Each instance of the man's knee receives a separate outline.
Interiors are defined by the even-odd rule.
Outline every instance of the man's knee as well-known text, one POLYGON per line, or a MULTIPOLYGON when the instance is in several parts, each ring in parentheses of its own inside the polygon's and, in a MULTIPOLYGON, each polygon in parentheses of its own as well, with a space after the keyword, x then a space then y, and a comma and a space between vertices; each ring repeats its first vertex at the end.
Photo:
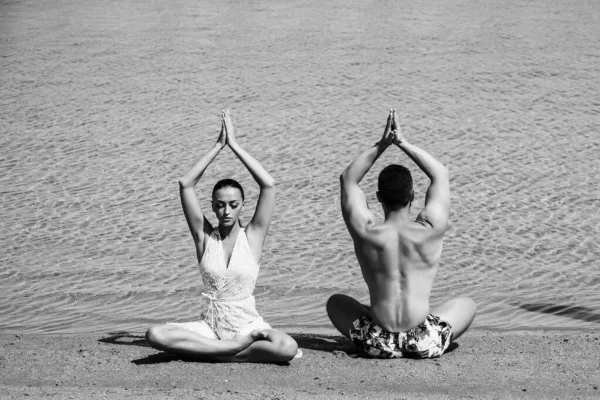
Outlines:
POLYGON ((458 315, 475 315, 477 308, 476 303, 471 299, 467 297, 461 297, 459 298, 455 298, 446 302, 436 309, 439 313, 458 315))
POLYGON ((455 299, 460 302, 460 304, 461 308, 466 315, 472 315, 472 317, 474 317, 477 311, 477 305, 471 298, 465 297, 461 298, 455 299))
POLYGON ((327 300, 326 305, 326 309, 328 314, 331 315, 331 313, 342 308, 342 304, 350 299, 348 296, 341 294, 334 294, 327 300))
POLYGON ((469 328, 475 317, 477 307, 475 303, 472 299, 465 297, 456 298, 444 304, 436 315, 448 323, 452 326, 453 341, 457 339, 469 328))

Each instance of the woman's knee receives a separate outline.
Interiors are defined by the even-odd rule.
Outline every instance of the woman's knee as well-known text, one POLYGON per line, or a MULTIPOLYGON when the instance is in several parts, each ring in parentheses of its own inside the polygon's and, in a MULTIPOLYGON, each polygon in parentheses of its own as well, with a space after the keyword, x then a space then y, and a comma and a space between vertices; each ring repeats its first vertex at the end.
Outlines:
POLYGON ((164 341, 164 337, 165 325, 154 325, 149 328, 146 332, 146 340, 153 348, 162 347, 164 341))
POLYGON ((281 356, 284 361, 288 361, 292 359, 296 356, 298 348, 297 342, 293 338, 286 334, 278 338, 274 344, 276 345, 277 349, 277 353, 281 356))

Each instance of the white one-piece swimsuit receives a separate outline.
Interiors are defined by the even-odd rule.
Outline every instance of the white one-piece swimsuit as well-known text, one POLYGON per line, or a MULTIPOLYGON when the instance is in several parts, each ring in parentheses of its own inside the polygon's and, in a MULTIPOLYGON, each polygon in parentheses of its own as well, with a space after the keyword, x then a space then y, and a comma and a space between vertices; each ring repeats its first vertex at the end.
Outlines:
MULTIPOLYGON (((263 321, 255 307, 255 300, 253 293, 259 270, 259 266, 252 255, 244 229, 239 231, 228 265, 226 261, 222 240, 217 227, 210 233, 199 267, 205 287, 203 295, 209 299, 208 307, 203 313, 202 318, 209 326, 219 339, 231 339, 248 334, 256 329, 271 329, 270 325, 263 321)), ((173 324, 194 331, 200 322, 173 324)))

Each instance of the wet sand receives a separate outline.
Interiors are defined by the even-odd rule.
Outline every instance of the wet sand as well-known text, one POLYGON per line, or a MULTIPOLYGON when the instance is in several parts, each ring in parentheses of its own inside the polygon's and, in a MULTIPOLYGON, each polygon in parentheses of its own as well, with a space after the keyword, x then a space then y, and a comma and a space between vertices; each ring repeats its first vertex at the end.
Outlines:
POLYGON ((504 332, 473 330, 461 337, 443 357, 431 360, 380 360, 355 358, 352 344, 342 337, 325 335, 294 335, 304 353, 302 358, 285 365, 206 363, 185 361, 149 348, 140 334, 115 333, 104 335, 51 336, 37 335, 0 335, 0 345, 4 352, 0 356, 0 390, 3 399, 30 398, 124 398, 235 399, 374 398, 397 399, 497 398, 570 399, 598 398, 600 394, 600 332, 546 331, 524 331, 504 332))

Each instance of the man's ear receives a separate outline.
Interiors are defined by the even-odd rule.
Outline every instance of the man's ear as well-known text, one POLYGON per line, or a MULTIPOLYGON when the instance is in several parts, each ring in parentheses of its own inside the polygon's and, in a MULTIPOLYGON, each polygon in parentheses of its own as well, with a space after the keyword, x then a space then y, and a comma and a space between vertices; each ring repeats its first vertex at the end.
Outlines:
POLYGON ((380 203, 385 214, 386 212, 387 214, 387 207, 385 203, 383 202, 382 197, 378 191, 377 190, 376 195, 377 199, 380 203))

